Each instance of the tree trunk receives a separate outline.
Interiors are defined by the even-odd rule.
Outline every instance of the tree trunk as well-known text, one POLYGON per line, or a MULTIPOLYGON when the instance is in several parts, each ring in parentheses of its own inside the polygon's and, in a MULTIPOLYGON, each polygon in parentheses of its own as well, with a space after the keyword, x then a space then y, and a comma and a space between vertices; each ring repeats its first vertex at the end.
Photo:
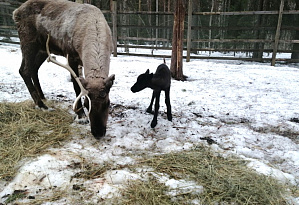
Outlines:
MULTIPOLYGON (((127 53, 129 53, 129 49, 128 45, 129 43, 127 39, 126 41, 126 37, 130 36, 128 34, 128 29, 126 27, 122 27, 124 28, 121 28, 121 36, 125 38, 123 42, 124 44, 126 54, 127 53)), ((129 19, 128 20, 128 15, 126 14, 122 14, 121 24, 124 25, 128 25, 129 19)), ((128 5, 127 7, 128 0, 123 0, 121 5, 122 7, 122 11, 124 12, 128 11, 128 5)))
POLYGON ((117 57, 117 32, 118 34, 117 29, 117 1, 113 0, 110 0, 110 4, 112 19, 112 31, 113 37, 112 35, 113 41, 113 56, 116 57, 117 57))
MULTIPOLYGON (((262 61, 264 47, 264 43, 255 43, 254 48, 255 49, 259 51, 254 51, 253 54, 252 58, 256 58, 261 60, 259 61, 262 61)), ((257 15, 257 23, 256 27, 262 27, 264 23, 263 16, 264 15, 257 15)), ((265 36, 263 31, 260 31, 258 28, 258 30, 254 32, 257 39, 264 39, 265 36)), ((264 8, 265 3, 267 6, 267 2, 264 2, 264 0, 259 0, 259 3, 257 9, 258 11, 267 10, 265 9, 264 8)))
MULTIPOLYGON (((209 29, 210 27, 209 32, 209 40, 211 40, 212 38, 212 28, 211 30, 212 25, 213 15, 210 15, 209 22, 209 29)), ((211 4, 212 4, 211 8, 211 12, 213 12, 214 8, 214 0, 212 0, 211 4)), ((208 47, 211 48, 211 42, 209 41, 208 43, 208 47)), ((211 50, 210 53, 211 55, 211 50)))
MULTIPOLYGON (((293 44, 293 48, 292 50, 296 52, 292 52, 291 59, 299 59, 299 51, 298 53, 299 48, 299 44, 295 43, 297 44, 293 44), (297 52, 295 51, 296 49, 297 51, 297 52)), ((298 25, 299 23, 299 19, 297 15, 294 15, 294 20, 293 25, 298 25)), ((296 32, 293 38, 293 39, 298 40, 299 38, 299 32, 297 29, 296 32)), ((296 8, 294 9, 299 10, 299 3, 297 0, 296 4, 296 8)))
POLYGON ((173 78, 177 80, 182 80, 182 81, 186 80, 186 78, 183 74, 183 48, 184 28, 184 23, 186 7, 186 3, 185 0, 177 0, 176 2, 176 6, 174 16, 173 35, 172 46, 172 50, 171 65, 170 70, 173 78))
MULTIPOLYGON (((148 15, 148 21, 150 29, 148 30, 150 30, 150 34, 149 38, 152 38, 153 36, 153 29, 151 28, 152 24, 152 15, 148 15)), ((151 7, 152 3, 151 0, 147 0, 148 11, 152 11, 152 5, 151 7)))
MULTIPOLYGON (((171 33, 170 29, 167 29, 166 32, 166 37, 167 41, 166 43, 166 47, 169 47, 170 42, 169 41, 171 33)), ((168 0, 167 7, 167 11, 169 12, 171 11, 171 7, 170 6, 171 0, 168 0)), ((170 17, 168 14, 166 18, 167 18, 167 27, 171 26, 170 25, 170 17)))

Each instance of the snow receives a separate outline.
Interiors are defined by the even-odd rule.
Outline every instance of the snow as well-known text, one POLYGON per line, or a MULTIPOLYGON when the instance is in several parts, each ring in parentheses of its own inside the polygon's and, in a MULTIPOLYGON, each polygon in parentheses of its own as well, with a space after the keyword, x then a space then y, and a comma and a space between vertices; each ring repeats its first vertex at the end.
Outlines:
POLYGON ((68 155, 65 159, 58 159, 55 157, 47 154, 36 158, 38 159, 28 162, 24 166, 20 168, 19 173, 15 178, 6 188, 6 190, 12 193, 15 190, 21 190, 25 188, 30 190, 31 193, 36 193, 40 190, 46 189, 50 187, 60 187, 65 188, 70 180, 72 175, 76 173, 72 170, 66 168, 69 163, 71 159, 67 159, 68 155))
MULTIPOLYGON (((299 184, 299 147, 298 142, 299 124, 290 120, 299 117, 299 70, 297 64, 271 66, 267 63, 217 60, 193 60, 189 63, 184 62, 184 74, 190 77, 184 82, 173 80, 170 95, 173 114, 173 122, 168 122, 166 115, 166 107, 164 103, 164 93, 162 93, 158 118, 158 125, 153 129, 149 128, 153 116, 144 112, 150 101, 152 91, 148 89, 135 94, 130 91, 130 87, 134 84, 138 75, 149 69, 152 73, 163 60, 143 57, 120 56, 116 58, 111 57, 111 63, 110 74, 116 74, 116 80, 110 92, 110 96, 112 113, 108 120, 108 126, 106 136, 97 142, 90 133, 89 125, 81 125, 74 123, 73 126, 80 128, 80 133, 74 134, 73 138, 60 148, 51 148, 48 153, 24 163, 16 177, 9 183, 0 182, 0 203, 4 203, 6 195, 18 189, 26 189, 33 195, 44 194, 52 188, 70 189, 75 182, 71 178, 78 170, 69 168, 71 164, 81 162, 83 158, 93 163, 100 164, 108 162, 120 165, 133 164, 135 160, 132 156, 143 152, 155 154, 164 153, 189 149, 199 144, 204 144, 225 155, 235 154, 251 162, 248 166, 254 168, 259 173, 273 176, 285 183, 299 184), (199 138, 208 137, 214 140, 217 144, 210 145, 205 141, 199 138)), ((18 102, 31 99, 26 87, 18 72, 21 61, 21 52, 18 46, 0 46, 1 61, 0 70, 0 101, 18 102)), ((112 198, 120 195, 120 191, 129 181, 143 179, 151 171, 146 169, 134 174, 128 170, 115 170, 106 172, 102 178, 86 180, 81 183, 91 193, 88 199, 91 203, 96 203, 98 199, 112 198)), ((51 63, 45 62, 40 69, 39 73, 41 85, 47 99, 59 100, 64 106, 71 107, 75 96, 68 72, 51 63)), ((192 190, 200 193, 204 187, 191 181, 170 179, 161 173, 155 173, 163 183, 170 187, 172 196, 192 190)), ((65 199, 60 202, 46 202, 43 204, 66 204, 65 199)), ((299 199, 290 199, 292 204, 299 204, 299 199)), ((65 58, 59 57, 58 60, 64 62, 65 58)), ((195 200, 193 204, 201 204, 195 200)), ((165 62, 169 65, 169 59, 165 62)))

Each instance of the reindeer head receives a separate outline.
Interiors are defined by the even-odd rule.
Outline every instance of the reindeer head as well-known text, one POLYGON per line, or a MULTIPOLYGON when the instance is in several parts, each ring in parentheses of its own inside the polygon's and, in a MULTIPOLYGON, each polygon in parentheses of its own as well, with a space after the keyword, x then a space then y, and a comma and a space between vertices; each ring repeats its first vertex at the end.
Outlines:
POLYGON ((89 117, 92 135, 97 139, 105 135, 109 109, 108 110, 110 103, 109 97, 109 93, 110 89, 113 84, 115 77, 115 75, 111 75, 111 76, 105 79, 99 78, 94 78, 90 79, 87 81, 86 79, 80 78, 80 80, 83 86, 88 92, 88 99, 87 96, 84 102, 84 106, 88 109, 89 109, 89 117))
MULTIPOLYGON (((88 109, 88 114, 90 122, 91 130, 93 136, 97 139, 105 135, 109 109, 108 109, 110 104, 109 95, 110 88, 111 88, 115 79, 115 75, 110 76, 105 79, 101 77, 97 78, 88 78, 88 80, 83 78, 78 78, 77 76, 68 63, 66 64, 63 64, 56 60, 56 58, 50 54, 49 45, 49 40, 50 38, 48 34, 48 38, 46 44, 46 48, 48 55, 48 61, 52 62, 68 70, 74 78, 78 84, 81 90, 81 92, 74 102, 73 109, 76 113, 77 109, 77 104, 81 97, 85 96, 84 106, 88 109)), ((68 54, 67 56, 67 62, 68 62, 68 54)))
POLYGON ((137 81, 131 88, 131 90, 133 93, 138 92, 150 86, 152 78, 153 78, 153 73, 151 73, 150 75, 149 70, 148 68, 147 71, 144 73, 138 76, 137 81))

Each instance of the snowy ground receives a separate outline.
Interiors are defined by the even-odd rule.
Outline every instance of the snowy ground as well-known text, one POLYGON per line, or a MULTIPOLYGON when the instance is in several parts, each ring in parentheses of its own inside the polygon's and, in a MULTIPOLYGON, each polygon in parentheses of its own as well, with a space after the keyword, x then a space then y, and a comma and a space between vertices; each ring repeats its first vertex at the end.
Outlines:
MULTIPOLYGON (((53 149, 47 154, 25 163, 14 180, 9 183, 0 182, 0 203, 5 202, 3 196, 10 194, 15 190, 27 188, 33 195, 44 194, 50 187, 67 188, 72 187, 71 178, 78 170, 69 168, 71 164, 87 159, 95 163, 114 162, 118 164, 134 163, 134 159, 127 154, 142 151, 150 153, 162 153, 191 148, 200 143, 207 144, 201 137, 210 137, 218 143, 211 145, 216 151, 224 153, 235 153, 240 156, 251 161, 249 165, 261 173, 275 176, 280 180, 299 186, 299 123, 293 122, 294 118, 299 118, 299 70, 297 65, 279 65, 272 67, 267 63, 263 63, 236 61, 194 60, 188 63, 184 63, 184 74, 190 77, 187 82, 172 81, 171 94, 171 101, 173 113, 173 122, 167 121, 165 112, 166 108, 162 94, 158 119, 158 126, 154 129, 149 128, 152 116, 144 112, 151 98, 151 90, 148 89, 134 95, 130 90, 138 75, 149 69, 154 72, 156 68, 163 60, 157 59, 138 57, 119 56, 111 59, 111 69, 110 74, 116 74, 116 79, 110 93, 110 98, 112 105, 112 113, 108 122, 107 135, 99 141, 94 140, 89 131, 89 125, 81 126, 82 132, 74 136, 72 140, 59 149, 53 149), (120 110, 117 115, 113 113, 120 110)), ((31 99, 26 87, 18 72, 21 61, 21 53, 18 47, 1 46, 0 51, 1 60, 0 71, 0 101, 7 101, 16 102, 31 99)), ((50 63, 44 63, 39 72, 43 90, 48 99, 57 99, 67 105, 71 105, 75 97, 72 84, 69 80, 69 72, 50 63)), ((104 178, 85 181, 83 186, 92 194, 88 200, 92 202, 118 195, 118 188, 123 186, 128 180, 139 178, 140 173, 131 173, 125 169, 106 173, 104 178)), ((181 182, 173 180, 166 180, 166 184, 174 186, 181 182)), ((299 198, 290 200, 290 204, 299 204, 299 198)), ((193 189, 199 189, 200 185, 195 184, 193 189)))

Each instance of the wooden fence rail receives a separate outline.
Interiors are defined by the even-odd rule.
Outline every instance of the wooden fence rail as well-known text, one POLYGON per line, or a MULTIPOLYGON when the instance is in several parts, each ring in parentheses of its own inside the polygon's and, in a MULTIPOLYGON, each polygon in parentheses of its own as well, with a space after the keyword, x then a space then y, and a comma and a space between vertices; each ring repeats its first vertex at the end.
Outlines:
MULTIPOLYGON (((185 58, 189 61, 192 59, 225 59, 229 60, 233 59, 261 61, 272 61, 273 65, 276 61, 295 62, 299 62, 299 60, 286 58, 284 59, 276 58, 277 52, 284 53, 291 53, 299 51, 292 48, 294 44, 299 44, 299 39, 293 39, 293 32, 299 32, 299 26, 285 25, 280 21, 287 15, 299 15, 299 10, 294 10, 284 11, 282 6, 279 11, 249 11, 227 12, 201 12, 193 11, 191 1, 189 1, 188 10, 185 17, 185 29, 184 48, 186 52, 185 58), (277 20, 276 25, 259 25, 259 26, 216 24, 209 25, 203 23, 201 24, 197 23, 211 17, 240 18, 246 17, 253 18, 260 15, 264 16, 271 15, 277 20), (200 52, 207 52, 211 54, 214 52, 239 52, 251 54, 255 52, 263 52, 272 53, 273 58, 257 57, 252 56, 239 58, 237 57, 214 57, 211 55, 200 55, 200 52), (248 32, 269 32, 262 38, 257 38, 255 34, 250 38, 242 36, 234 37, 212 35, 214 33, 222 33, 226 34, 230 32, 248 32), (282 38, 279 34, 283 31, 292 34, 282 38)), ((173 19, 173 12, 151 11, 117 11, 117 1, 112 1, 111 6, 111 10, 104 10, 103 12, 111 28, 113 34, 114 50, 114 56, 121 55, 133 55, 171 58, 170 53, 165 55, 155 54, 154 50, 171 50, 173 19), (152 22, 144 21, 143 17, 149 18, 151 15, 152 22), (138 49, 143 49, 147 51, 146 54, 139 53, 138 49), (137 20, 123 21, 124 18, 132 18, 137 20), (117 48, 124 48, 117 50, 117 48)), ((12 21, 12 11, 19 5, 11 3, 16 1, 6 0, 4 3, 0 1, 0 45, 4 43, 18 44, 16 30, 12 21)))

